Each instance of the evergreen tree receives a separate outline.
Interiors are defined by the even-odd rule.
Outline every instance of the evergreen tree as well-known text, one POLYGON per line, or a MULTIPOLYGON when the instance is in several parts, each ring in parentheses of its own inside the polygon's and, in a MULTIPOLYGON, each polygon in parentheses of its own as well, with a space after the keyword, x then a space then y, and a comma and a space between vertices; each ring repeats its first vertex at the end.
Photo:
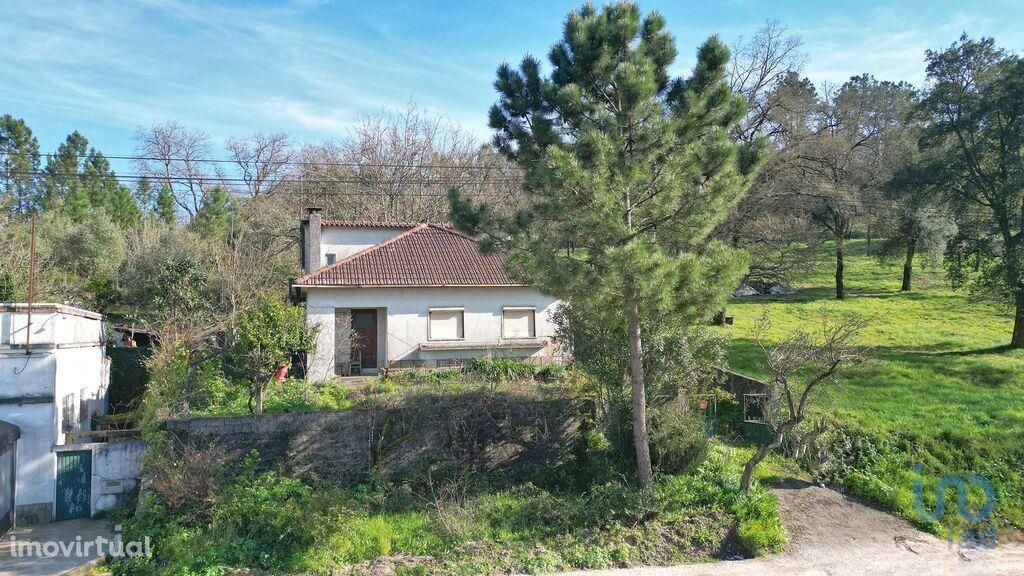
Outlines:
POLYGON ((973 277, 984 293, 1001 295, 1015 310, 1011 346, 1024 349, 1024 195, 1024 60, 995 47, 993 39, 973 40, 964 35, 947 50, 927 53, 927 74, 932 86, 923 102, 931 121, 920 143, 926 150, 941 155, 942 161, 934 164, 959 209, 963 225, 978 232, 983 238, 960 246, 973 252, 980 269, 980 276, 962 269, 966 258, 949 258, 947 263, 954 278, 973 277))
MULTIPOLYGON (((84 192, 81 188, 82 181, 79 168, 86 155, 88 147, 88 141, 83 135, 76 131, 69 135, 53 154, 48 154, 42 184, 42 191, 39 204, 41 208, 50 209, 64 204, 70 195, 78 195, 84 192)), ((77 198, 76 203, 80 204, 82 200, 77 198)))
POLYGON ((204 195, 202 203, 193 221, 192 225, 199 234, 205 237, 224 237, 230 229, 235 215, 235 203, 228 193, 218 185, 204 195))
POLYGON ((158 193, 153 210, 153 214, 159 222, 169 226, 174 225, 176 221, 175 212, 175 201, 173 193, 169 185, 163 184, 158 193))
POLYGON ((0 156, 3 160, 0 166, 0 197, 10 202, 14 210, 24 213, 30 212, 37 208, 36 178, 33 173, 38 171, 40 159, 38 142, 24 120, 5 114, 0 119, 0 156))
POLYGON ((142 176, 137 182, 133 195, 137 206, 141 209, 147 211, 152 211, 155 205, 157 192, 153 187, 150 179, 146 176, 142 176))
POLYGON ((485 235, 484 249, 506 248, 511 270, 547 293, 609 312, 627 333, 633 432, 638 482, 646 488, 652 482, 641 327, 660 317, 680 326, 703 321, 722 305, 725 293, 737 284, 745 269, 745 256, 710 237, 713 230, 745 192, 762 161, 767 145, 760 139, 743 146, 733 143, 728 132, 745 114, 744 98, 732 94, 724 78, 729 52, 716 36, 702 44, 691 78, 671 79, 668 69, 676 57, 675 43, 659 13, 642 16, 634 3, 617 3, 598 10, 590 3, 568 15, 562 40, 550 50, 551 75, 542 76, 540 62, 528 55, 517 70, 504 63, 498 70, 496 85, 500 97, 490 112, 490 126, 496 130, 495 145, 524 169, 527 206, 509 218, 487 204, 474 206, 453 189, 450 198, 452 220, 463 232, 485 235))

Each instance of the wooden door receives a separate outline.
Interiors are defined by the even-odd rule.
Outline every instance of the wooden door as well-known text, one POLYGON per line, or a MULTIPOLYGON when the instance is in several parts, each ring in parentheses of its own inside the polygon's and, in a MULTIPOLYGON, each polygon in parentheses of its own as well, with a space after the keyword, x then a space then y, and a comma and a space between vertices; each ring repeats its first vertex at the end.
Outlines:
POLYGON ((372 309, 368 310, 352 310, 352 321, 353 329, 356 335, 356 343, 353 350, 353 354, 361 354, 361 368, 366 369, 377 368, 377 350, 378 346, 377 337, 377 310, 372 309))
POLYGON ((91 459, 92 453, 89 449, 80 451, 65 451, 57 452, 57 467, 55 512, 56 520, 64 520, 91 517, 91 459))

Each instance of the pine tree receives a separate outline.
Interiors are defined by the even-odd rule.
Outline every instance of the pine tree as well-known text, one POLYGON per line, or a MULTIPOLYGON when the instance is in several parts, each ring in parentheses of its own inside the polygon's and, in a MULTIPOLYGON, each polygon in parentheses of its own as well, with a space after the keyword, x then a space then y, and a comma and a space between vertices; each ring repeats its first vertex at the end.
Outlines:
POLYGON ((158 192, 154 207, 153 214, 159 222, 169 226, 174 225, 176 221, 175 210, 175 202, 172 190, 168 184, 163 184, 158 192))
POLYGON ((691 78, 671 79, 668 69, 676 57, 675 43, 659 13, 642 16, 634 3, 617 3, 598 10, 590 3, 568 15, 562 40, 550 50, 551 75, 542 76, 540 62, 528 55, 517 70, 506 64, 499 67, 496 84, 500 101, 490 111, 490 126, 496 130, 495 145, 524 169, 527 206, 510 218, 499 217, 493 207, 465 202, 456 189, 449 192, 453 223, 465 232, 485 235, 484 249, 506 249, 511 270, 544 291, 568 300, 613 311, 627 330, 633 430, 638 482, 645 487, 652 483, 641 327, 660 317, 682 325, 703 321, 722 305, 725 293, 737 284, 745 269, 745 257, 709 236, 747 189, 767 150, 763 140, 739 146, 729 138, 729 131, 746 113, 743 98, 732 93, 724 79, 729 53, 717 36, 702 44, 691 78))
POLYGON ((151 180, 145 175, 138 179, 133 195, 137 206, 141 209, 148 211, 152 210, 155 205, 157 192, 153 188, 151 180))
POLYGON ((38 142, 24 120, 5 114, 0 119, 0 157, 3 161, 0 165, 0 188, 3 192, 0 198, 8 198, 14 209, 20 212, 27 213, 37 208, 36 178, 33 173, 38 171, 40 159, 38 142))
POLYGON ((230 230, 235 214, 235 205, 233 200, 223 188, 217 186, 205 194, 199 211, 197 212, 192 224, 195 229, 204 237, 223 237, 230 230))
MULTIPOLYGON (((59 145, 55 153, 47 155, 47 161, 42 182, 42 191, 39 203, 41 208, 50 209, 63 205, 70 196, 83 193, 80 169, 81 159, 85 158, 88 147, 88 141, 83 135, 76 131, 66 137, 65 141, 59 145)), ((81 204, 82 199, 75 199, 76 204, 81 204)))

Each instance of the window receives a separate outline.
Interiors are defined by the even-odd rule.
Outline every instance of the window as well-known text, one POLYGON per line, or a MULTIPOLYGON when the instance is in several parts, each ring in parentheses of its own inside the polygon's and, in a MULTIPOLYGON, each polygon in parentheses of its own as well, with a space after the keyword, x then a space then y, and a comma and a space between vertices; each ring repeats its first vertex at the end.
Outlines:
POLYGON ((535 308, 517 307, 506 307, 503 309, 502 326, 502 338, 509 339, 517 339, 536 338, 535 308))
POLYGON ((434 308, 429 310, 429 315, 428 338, 431 340, 455 340, 464 338, 464 309, 460 308, 434 308))
POLYGON ((84 422, 89 419, 89 402, 87 397, 88 393, 88 388, 82 388, 80 392, 79 401, 79 421, 84 422))
POLYGON ((336 254, 332 253, 327 253, 326 256, 326 263, 327 265, 331 265, 335 263, 336 261, 336 254))
POLYGON ((73 431, 75 427, 75 395, 73 393, 67 395, 62 398, 62 407, 63 423, 62 427, 65 432, 73 431))

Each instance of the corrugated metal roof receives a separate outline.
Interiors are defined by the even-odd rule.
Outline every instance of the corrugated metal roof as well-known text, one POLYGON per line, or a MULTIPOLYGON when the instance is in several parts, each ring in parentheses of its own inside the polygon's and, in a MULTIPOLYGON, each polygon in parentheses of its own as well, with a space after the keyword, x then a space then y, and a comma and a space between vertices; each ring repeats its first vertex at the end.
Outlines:
POLYGON ((360 286, 386 287, 397 286, 518 286, 524 285, 512 279, 504 270, 504 257, 500 254, 481 255, 476 241, 445 226, 433 224, 420 224, 400 234, 320 269, 297 280, 295 285, 304 287, 325 286, 329 287, 360 286))

